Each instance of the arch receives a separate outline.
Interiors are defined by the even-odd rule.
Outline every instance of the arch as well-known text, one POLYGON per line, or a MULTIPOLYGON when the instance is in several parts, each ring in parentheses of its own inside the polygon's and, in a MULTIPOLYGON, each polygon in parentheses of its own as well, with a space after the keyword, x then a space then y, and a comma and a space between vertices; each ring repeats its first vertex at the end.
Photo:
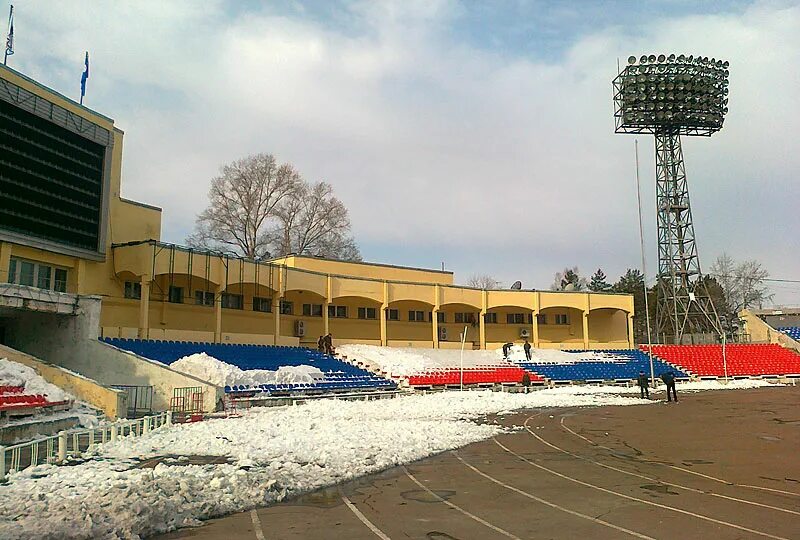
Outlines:
POLYGON ((419 347, 433 347, 432 323, 431 318, 434 304, 419 300, 397 299, 389 303, 387 311, 384 315, 387 319, 387 341, 390 346, 419 347))
POLYGON ((497 348, 508 342, 523 343, 526 339, 533 340, 533 315, 535 310, 531 306, 508 305, 498 305, 487 308, 485 329, 486 335, 487 348, 497 348), (528 337, 523 337, 523 331, 527 332, 528 337))
POLYGON ((628 325, 629 311, 619 308, 606 307, 591 309, 588 314, 588 331, 589 343, 592 348, 626 348, 629 346, 628 325))
POLYGON ((563 306, 549 306, 539 311, 537 321, 539 342, 541 347, 571 348, 580 349, 585 347, 584 328, 584 310, 573 307, 563 306))
POLYGON ((335 340, 335 344, 358 343, 364 344, 381 345, 381 330, 382 302, 372 298, 356 295, 344 295, 330 300, 329 310, 329 330, 335 340))
POLYGON ((439 312, 443 320, 438 323, 439 329, 439 348, 456 348, 460 347, 461 334, 467 326, 466 347, 473 348, 480 345, 479 321, 481 308, 467 303, 452 302, 439 305, 439 312))

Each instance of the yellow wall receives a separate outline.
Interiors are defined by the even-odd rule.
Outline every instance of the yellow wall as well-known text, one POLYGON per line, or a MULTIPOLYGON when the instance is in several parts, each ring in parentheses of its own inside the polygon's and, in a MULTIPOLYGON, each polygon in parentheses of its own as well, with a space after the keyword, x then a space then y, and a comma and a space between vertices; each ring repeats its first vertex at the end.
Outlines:
POLYGON ((313 257, 299 256, 290 256, 273 260, 273 262, 290 267, 308 270, 320 273, 383 280, 428 283, 436 283, 445 285, 453 283, 453 272, 378 264, 340 261, 313 257))

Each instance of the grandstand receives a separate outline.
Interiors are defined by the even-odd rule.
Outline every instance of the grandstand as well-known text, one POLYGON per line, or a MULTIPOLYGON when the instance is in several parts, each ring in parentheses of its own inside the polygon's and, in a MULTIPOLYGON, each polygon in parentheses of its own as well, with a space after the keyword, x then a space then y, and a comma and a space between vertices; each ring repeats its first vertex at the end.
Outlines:
POLYGON ((25 387, 5 385, 0 380, 0 419, 15 416, 31 416, 46 411, 54 411, 69 408, 70 404, 69 400, 59 401, 49 401, 45 395, 38 394, 34 395, 25 393, 25 387))
POLYGON ((800 376, 800 355, 777 344, 730 344, 725 346, 725 355, 723 359, 723 347, 719 345, 653 345, 652 350, 654 355, 662 360, 679 366, 691 374, 702 377, 709 376, 715 377, 730 376, 763 376, 767 375, 782 376, 800 376))
POLYGON ((150 359, 169 365, 184 357, 200 353, 204 353, 216 359, 244 370, 262 370, 275 371, 284 366, 311 366, 320 370, 325 378, 309 383, 242 385, 225 386, 226 394, 247 393, 264 393, 268 395, 282 395, 300 393, 312 393, 395 389, 395 383, 321 352, 299 347, 234 344, 149 340, 114 338, 101 338, 105 343, 150 359))
MULTIPOLYGON (((555 382, 568 382, 577 381, 590 382, 613 381, 627 381, 636 379, 641 371, 645 372, 649 377, 650 371, 650 360, 645 351, 633 349, 627 350, 591 351, 570 351, 569 354, 586 353, 594 353, 596 360, 577 359, 572 362, 519 362, 519 365, 527 370, 535 372, 555 382)), ((673 365, 658 359, 654 359, 654 373, 656 377, 667 371, 674 372, 678 379, 688 379, 689 375, 673 365)))
POLYGON ((800 327, 794 326, 789 327, 778 327, 777 330, 787 335, 795 340, 800 340, 800 327))

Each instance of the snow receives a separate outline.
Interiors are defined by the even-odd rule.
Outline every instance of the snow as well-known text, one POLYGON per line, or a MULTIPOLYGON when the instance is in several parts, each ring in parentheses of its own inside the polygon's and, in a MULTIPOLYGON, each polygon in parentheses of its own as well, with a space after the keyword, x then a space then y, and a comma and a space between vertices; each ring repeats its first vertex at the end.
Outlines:
MULTIPOLYGON (((256 507, 485 439, 502 432, 504 428, 485 419, 487 415, 508 413, 516 410, 549 407, 653 404, 657 401, 638 400, 636 388, 612 386, 573 386, 533 391, 528 394, 484 391, 419 394, 377 401, 316 401, 300 406, 251 409, 238 418, 224 418, 160 429, 138 438, 127 438, 102 445, 86 463, 67 467, 43 465, 10 475, 8 484, 0 486, 0 538, 135 538, 197 524, 198 520, 256 507), (179 458, 152 468, 137 468, 140 459, 166 455, 177 456, 196 455, 227 456, 230 463, 201 465, 186 464, 179 458)), ((680 390, 722 387, 704 382, 678 386, 680 390)), ((761 386, 765 381, 737 381, 726 388, 761 386)))
POLYGON ((280 366, 277 371, 263 370, 242 370, 234 365, 228 364, 202 352, 181 358, 169 366, 172 369, 190 375, 219 386, 274 384, 313 383, 324 378, 323 372, 315 367, 306 365, 296 366, 280 366))
POLYGON ((57 402, 58 401, 73 400, 76 398, 54 385, 49 383, 37 373, 34 369, 23 364, 11 361, 5 358, 0 358, 0 385, 9 386, 24 386, 24 394, 37 395, 45 395, 49 401, 57 402))
MULTIPOLYGON (((386 372, 393 376, 405 377, 422 372, 450 367, 460 367, 461 351, 456 349, 398 348, 392 348, 370 345, 349 344, 337 347, 337 352, 351 360, 364 362, 368 367, 386 372)), ((594 351, 572 353, 556 350, 531 348, 532 361, 546 363, 572 363, 584 361, 616 361, 619 357, 609 353, 594 351)), ((509 365, 503 358, 501 349, 494 350, 464 350, 463 361, 465 368, 487 365, 509 365)), ((514 362, 526 362, 523 345, 513 345, 508 359, 514 362)))

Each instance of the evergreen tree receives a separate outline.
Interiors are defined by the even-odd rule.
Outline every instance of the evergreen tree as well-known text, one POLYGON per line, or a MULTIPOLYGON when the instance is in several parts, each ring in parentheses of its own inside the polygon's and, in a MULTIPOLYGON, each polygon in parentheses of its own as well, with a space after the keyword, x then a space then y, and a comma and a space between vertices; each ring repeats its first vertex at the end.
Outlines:
POLYGON ((606 281, 607 277, 602 270, 599 268, 592 276, 590 282, 588 286, 589 290, 596 292, 607 292, 611 290, 612 286, 606 281))
MULTIPOLYGON (((620 277, 618 281, 612 288, 613 292, 624 294, 632 294, 634 301, 634 340, 638 343, 646 343, 647 339, 647 323, 645 313, 645 282, 643 274, 638 269, 627 269, 626 273, 620 277)), ((651 321, 654 321, 655 312, 656 294, 655 286, 647 290, 651 321)))

